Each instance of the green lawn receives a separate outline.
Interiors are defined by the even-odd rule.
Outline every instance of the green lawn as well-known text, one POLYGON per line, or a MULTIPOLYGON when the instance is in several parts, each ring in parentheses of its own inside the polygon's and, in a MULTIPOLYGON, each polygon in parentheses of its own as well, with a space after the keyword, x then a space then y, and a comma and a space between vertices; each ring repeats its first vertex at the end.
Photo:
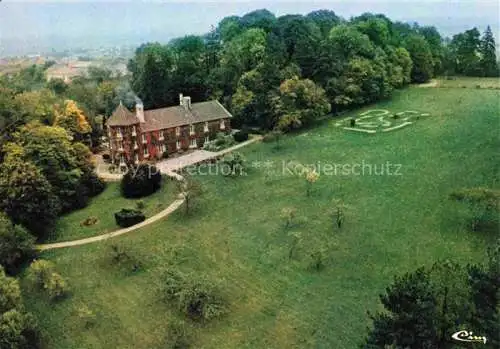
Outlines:
POLYGON ((114 213, 118 211, 122 208, 136 208, 137 201, 143 201, 145 205, 143 211, 148 218, 169 206, 175 200, 175 186, 170 179, 164 177, 162 188, 151 196, 140 199, 129 199, 125 198, 121 195, 119 182, 108 183, 104 192, 92 199, 89 205, 83 209, 72 212, 60 218, 57 223, 55 230, 48 238, 48 241, 66 241, 79 239, 98 235, 116 230, 120 228, 115 222, 114 213), (98 220, 96 224, 89 226, 85 226, 81 224, 85 219, 95 216, 98 220))
POLYGON ((162 302, 158 291, 160 276, 166 266, 173 265, 185 271, 203 274, 218 281, 230 303, 228 316, 203 326, 188 321, 193 337, 193 348, 227 349, 264 348, 356 348, 363 338, 370 323, 365 312, 379 309, 378 296, 395 276, 446 257, 463 263, 480 261, 494 234, 467 231, 465 207, 446 198, 451 190, 475 186, 499 187, 497 153, 499 142, 498 90, 419 88, 411 88, 395 95, 393 99, 352 113, 356 115, 371 108, 388 109, 395 112, 414 110, 432 114, 403 129, 372 135, 345 131, 335 126, 335 120, 283 139, 281 151, 274 150, 274 144, 264 143, 253 145, 242 150, 251 165, 273 164, 275 172, 267 176, 263 168, 251 167, 246 177, 199 176, 206 193, 192 217, 185 217, 180 211, 146 228, 105 243, 46 252, 41 256, 55 262, 62 275, 66 277, 73 290, 71 298, 55 304, 46 302, 23 283, 27 307, 36 314, 49 340, 49 347, 56 349, 79 348, 163 348, 167 326, 176 313, 162 302), (302 163, 364 164, 401 164, 400 176, 351 175, 321 176, 308 198, 303 178, 279 175, 281 162, 290 160, 302 163), (110 265, 109 248, 110 243, 119 243, 144 263, 144 269, 134 275, 110 265), (341 231, 333 227, 330 211, 332 198, 342 198, 349 207, 345 224, 341 231), (301 223, 285 232, 280 214, 284 207, 295 207, 301 223), (84 303, 97 315, 95 326, 86 329, 74 310, 84 303), (325 256, 325 269, 320 272, 309 271, 310 254, 323 249, 325 256), (289 232, 300 233, 301 239, 293 259, 289 261, 289 252, 293 239, 289 232))
POLYGON ((438 78, 438 87, 451 88, 479 88, 496 89, 500 89, 500 78, 488 78, 466 77, 452 77, 448 78, 438 78))

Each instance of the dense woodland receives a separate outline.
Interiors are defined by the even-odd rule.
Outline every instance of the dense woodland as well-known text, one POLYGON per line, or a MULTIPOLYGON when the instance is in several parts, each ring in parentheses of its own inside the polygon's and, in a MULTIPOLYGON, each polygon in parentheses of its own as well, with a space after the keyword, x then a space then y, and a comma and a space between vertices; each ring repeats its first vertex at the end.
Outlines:
MULTIPOLYGON (((258 10, 242 16, 226 17, 206 35, 177 38, 167 44, 149 43, 140 46, 129 63, 130 77, 115 76, 105 69, 90 68, 88 76, 76 78, 69 85, 60 80, 46 81, 45 70, 50 64, 29 67, 18 73, 0 77, 0 226, 0 320, 8 324, 0 327, 0 348, 36 348, 40 340, 32 318, 22 307, 19 286, 3 272, 14 274, 26 258, 32 256, 34 239, 43 239, 61 214, 84 207, 90 198, 104 190, 104 185, 94 173, 90 150, 98 150, 103 135, 103 124, 121 100, 132 109, 137 95, 148 109, 178 104, 178 92, 191 96, 194 102, 218 98, 234 115, 233 128, 250 127, 284 132, 309 125, 326 116, 390 97, 393 91, 414 83, 423 83, 438 75, 499 76, 495 42, 490 27, 482 34, 475 28, 444 39, 435 28, 392 21, 383 15, 366 14, 346 20, 327 10, 314 11, 306 15, 286 15, 277 18, 267 10, 258 10)), ((433 281, 449 272, 445 268, 469 275, 470 297, 464 296, 461 304, 451 304, 457 312, 467 311, 462 305, 484 309, 483 316, 469 321, 485 321, 490 338, 494 338, 499 314, 490 307, 497 302, 498 277, 497 253, 487 267, 469 266, 467 270, 454 265, 437 266, 438 270, 420 270, 395 281, 395 285, 381 299, 386 309, 395 309, 392 303, 405 302, 403 292, 408 287, 424 294, 434 303, 442 302, 442 291, 433 281)), ((416 317, 424 313, 426 321, 435 321, 436 315, 424 303, 391 315, 381 314, 373 316, 375 328, 367 340, 367 347, 374 348, 395 338, 394 328, 404 330, 409 323, 418 323, 416 317), (405 312, 415 317, 405 320, 405 312)), ((427 338, 439 338, 440 328, 431 327, 432 333, 426 333, 419 345, 425 345, 427 338)), ((450 316, 461 315, 454 313, 441 321, 449 326, 450 316)))

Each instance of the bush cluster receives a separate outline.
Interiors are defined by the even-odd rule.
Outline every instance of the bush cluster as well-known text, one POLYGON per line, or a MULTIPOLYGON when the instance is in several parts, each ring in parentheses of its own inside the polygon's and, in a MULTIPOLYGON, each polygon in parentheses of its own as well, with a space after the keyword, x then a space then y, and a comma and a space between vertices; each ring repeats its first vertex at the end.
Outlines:
POLYGON ((233 135, 235 141, 238 142, 243 142, 248 140, 249 136, 249 134, 247 130, 241 130, 237 132, 233 135))
POLYGON ((115 218, 117 225, 124 228, 132 226, 141 222, 145 220, 145 215, 141 212, 143 211, 132 209, 127 209, 125 208, 120 210, 120 211, 115 213, 115 218))
POLYGON ((160 171, 154 166, 146 164, 142 164, 130 168, 123 177, 121 184, 121 190, 124 197, 129 198, 138 198, 150 195, 157 191, 161 186, 162 180, 160 171))
POLYGON ((29 270, 29 278, 36 289, 45 291, 47 293, 51 300, 56 300, 65 297, 69 292, 69 288, 66 282, 60 274, 55 271, 55 267, 53 263, 45 260, 40 259, 32 263, 29 270))
POLYGON ((164 288, 163 292, 167 301, 171 301, 177 303, 178 310, 185 315, 194 320, 210 320, 222 316, 226 311, 226 303, 217 287, 210 281, 201 277, 193 275, 187 275, 174 270, 168 270, 165 275, 164 280, 164 288))

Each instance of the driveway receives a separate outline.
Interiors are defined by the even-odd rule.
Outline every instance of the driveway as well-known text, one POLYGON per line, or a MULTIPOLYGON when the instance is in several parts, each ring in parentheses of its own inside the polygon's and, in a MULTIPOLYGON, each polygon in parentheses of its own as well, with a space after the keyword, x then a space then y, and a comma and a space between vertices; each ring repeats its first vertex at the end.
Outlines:
POLYGON ((219 154, 215 152, 211 152, 204 150, 196 150, 191 153, 174 158, 166 159, 158 161, 155 165, 162 173, 167 173, 175 171, 191 165, 193 165, 210 159, 219 154))

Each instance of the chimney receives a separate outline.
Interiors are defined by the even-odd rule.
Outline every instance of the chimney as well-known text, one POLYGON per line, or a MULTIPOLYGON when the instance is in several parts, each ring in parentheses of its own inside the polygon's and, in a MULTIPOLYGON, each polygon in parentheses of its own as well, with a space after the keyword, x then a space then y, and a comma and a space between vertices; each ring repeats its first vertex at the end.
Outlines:
POLYGON ((140 123, 144 123, 145 122, 144 115, 144 108, 142 103, 140 100, 136 100, 136 117, 139 119, 140 123))
POLYGON ((181 93, 179 93, 179 105, 183 106, 184 105, 184 101, 183 94, 181 93))
POLYGON ((184 97, 184 106, 186 110, 190 110, 191 108, 191 97, 184 97))

